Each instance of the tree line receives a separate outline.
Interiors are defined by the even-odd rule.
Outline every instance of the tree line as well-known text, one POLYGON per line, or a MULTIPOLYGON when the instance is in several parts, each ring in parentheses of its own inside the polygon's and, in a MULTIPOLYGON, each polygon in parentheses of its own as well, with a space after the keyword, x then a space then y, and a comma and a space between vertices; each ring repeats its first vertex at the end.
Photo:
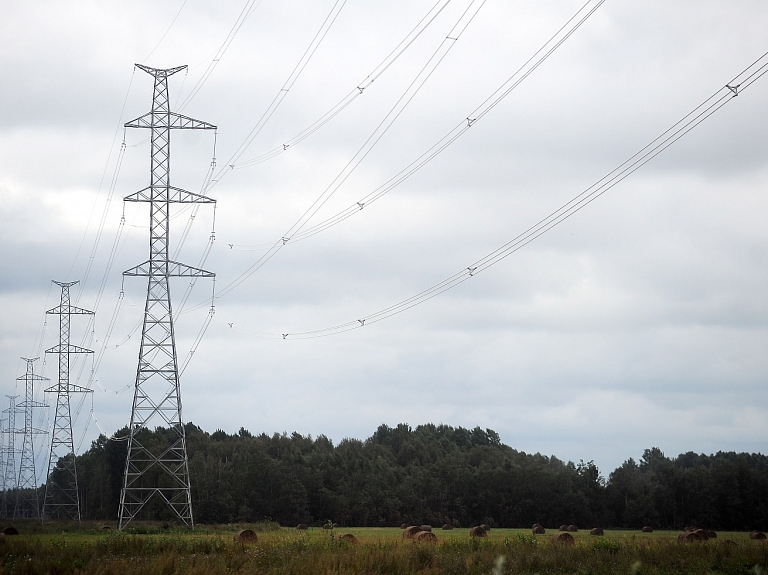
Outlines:
MULTIPOLYGON (((551 527, 571 523, 581 527, 680 528, 689 524, 728 531, 768 528, 768 459, 766 455, 728 452, 706 455, 689 452, 670 459, 657 448, 646 449, 638 462, 630 458, 605 478, 593 462, 563 462, 556 457, 524 453, 502 444, 496 431, 428 424, 412 428, 406 424, 380 426, 368 440, 344 439, 335 445, 328 437, 294 434, 253 435, 244 428, 232 435, 220 430, 210 434, 191 423, 186 425, 194 516, 197 523, 253 522, 268 519, 287 526, 302 523, 319 525, 329 520, 348 526, 398 526, 403 523, 466 526, 484 523, 500 527, 528 527, 535 522, 551 527)), ((127 447, 126 442, 109 440, 103 434, 77 460, 82 515, 84 519, 113 520, 117 515, 127 447)), ((144 519, 172 519, 159 500, 144 510, 144 519)), ((170 437, 171 429, 145 430, 144 446, 170 437)), ((115 435, 125 437, 127 428, 115 435)))

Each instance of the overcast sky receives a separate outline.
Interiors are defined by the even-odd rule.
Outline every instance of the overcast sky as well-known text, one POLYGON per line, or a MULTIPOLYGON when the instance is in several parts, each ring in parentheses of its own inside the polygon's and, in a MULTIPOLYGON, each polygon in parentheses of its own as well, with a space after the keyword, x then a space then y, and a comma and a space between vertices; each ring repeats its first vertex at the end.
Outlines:
MULTIPOLYGON (((365 439, 380 425, 435 423, 494 429, 515 449, 595 461, 604 474, 653 445, 666 452, 764 451, 768 420, 768 193, 767 78, 760 81, 647 165, 573 217, 505 260, 454 289, 390 319, 331 337, 303 340, 261 335, 312 331, 357 319, 399 302, 450 276, 500 246, 602 177, 698 105, 767 51, 768 5, 763 1, 607 0, 587 22, 513 92, 429 164, 374 204, 308 240, 288 244, 251 277, 217 300, 214 317, 182 379, 184 418, 208 430, 299 433, 365 439)), ((183 113, 217 125, 216 154, 219 167, 226 164, 283 86, 333 7, 334 0, 174 2, 5 2, 0 23, 0 198, 0 387, 9 395, 24 367, 18 356, 38 355, 58 341, 56 317, 43 326, 44 312, 58 303, 59 292, 52 280, 86 280, 78 305, 98 308, 92 341, 84 318, 73 318, 73 343, 106 348, 93 384, 93 414, 109 433, 129 422, 146 280, 129 277, 112 334, 107 327, 119 301, 122 271, 147 259, 148 208, 128 203, 112 269, 106 268, 123 212, 123 197, 148 185, 149 148, 144 130, 127 130, 120 169, 122 124, 150 110, 153 80, 132 65, 191 67, 169 79, 172 106, 178 106, 198 87, 183 113)), ((216 198, 215 243, 204 267, 216 272, 218 289, 231 283, 288 230, 358 152, 470 5, 470 0, 452 0, 395 63, 337 116, 309 138, 264 163, 223 172, 208 193, 216 198)), ((395 122, 308 225, 330 217, 379 187, 466 118, 582 6, 585 0, 518 1, 487 0, 395 122)), ((357 87, 433 7, 436 0, 348 0, 314 55, 240 161, 254 158, 289 141, 357 87)), ((212 132, 173 133, 172 183, 199 192, 214 154, 212 132)), ((175 326, 181 363, 208 314, 211 280, 199 281, 175 326)), ((201 206, 177 259, 196 267, 212 232, 213 208, 201 206)), ((74 426, 83 450, 99 433, 87 398, 74 426)), ((191 211, 178 208, 172 221, 171 242, 177 246, 191 211)), ((88 386, 91 359, 76 365, 73 378, 88 386)), ((180 303, 188 284, 180 278, 172 282, 174 303, 180 303)), ((41 369, 56 378, 55 355, 41 369)))

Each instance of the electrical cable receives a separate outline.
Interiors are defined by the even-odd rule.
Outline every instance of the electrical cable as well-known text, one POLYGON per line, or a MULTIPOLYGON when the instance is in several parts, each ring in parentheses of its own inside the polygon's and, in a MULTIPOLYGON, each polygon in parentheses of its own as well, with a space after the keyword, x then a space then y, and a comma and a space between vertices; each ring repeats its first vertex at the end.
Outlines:
POLYGON ((72 272, 77 262, 90 226, 98 200, 99 195, 104 182, 111 158, 115 142, 121 126, 123 117, 127 103, 135 73, 135 66, 132 72, 131 77, 121 109, 117 125, 113 137, 107 159, 97 190, 86 227, 77 250, 71 266, 66 276, 67 278, 71 277, 72 272))
POLYGON ((589 0, 532 56, 505 82, 443 137, 415 160, 383 184, 342 211, 288 238, 286 243, 292 243, 306 239, 330 228, 356 214, 401 184, 422 168, 460 137, 495 107, 526 79, 564 43, 602 4, 606 0, 601 0, 596 4, 563 35, 563 32, 592 1, 589 0))
POLYGON ((158 42, 152 50, 142 62, 142 63, 146 63, 149 59, 154 53, 166 37, 175 23, 185 6, 188 0, 183 0, 181 5, 167 29, 158 42))
POLYGON ((189 93, 178 107, 180 113, 191 101, 197 94, 211 75, 226 52, 245 21, 255 9, 259 7, 263 0, 258 0, 258 4, 255 0, 247 0, 236 21, 220 47, 214 54, 213 58, 206 68, 201 77, 193 87, 189 93))
POLYGON ((381 62, 359 83, 335 105, 326 113, 297 135, 287 140, 282 144, 254 158, 237 163, 242 153, 232 157, 228 165, 230 169, 238 169, 255 165, 273 158, 291 149, 323 127, 360 96, 395 63, 404 52, 411 46, 442 12, 452 0, 438 0, 422 18, 381 62))
MULTIPOLYGON (((232 164, 239 158, 258 135, 275 112, 308 64, 348 0, 336 0, 333 6, 308 46, 284 83, 252 129, 227 162, 227 165, 232 164)), ((221 170, 212 182, 217 182, 221 173, 225 170, 221 170)))
POLYGON ((508 257, 575 214, 635 172, 731 101, 768 72, 768 51, 738 75, 660 135, 606 175, 551 213, 502 246, 442 281, 408 298, 388 307, 355 320, 312 331, 280 334, 264 332, 255 332, 261 336, 267 335, 274 339, 306 339, 329 336, 361 328, 368 324, 378 322, 403 312, 457 286, 508 257))
POLYGON ((487 0, 471 0, 449 32, 400 97, 366 140, 342 170, 288 230, 281 239, 273 243, 271 248, 244 272, 220 291, 218 297, 222 297, 239 285, 259 269, 283 247, 294 233, 298 233, 315 213, 320 209, 349 177, 386 133, 427 81, 477 15, 487 0))

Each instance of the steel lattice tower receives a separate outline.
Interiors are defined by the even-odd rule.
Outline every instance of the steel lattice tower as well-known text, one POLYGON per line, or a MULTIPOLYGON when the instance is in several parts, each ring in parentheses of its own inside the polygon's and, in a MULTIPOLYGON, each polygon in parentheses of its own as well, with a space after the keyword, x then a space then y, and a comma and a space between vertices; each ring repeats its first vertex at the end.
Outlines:
POLYGON ((39 434, 44 434, 48 431, 33 428, 33 408, 48 408, 46 404, 34 400, 34 381, 48 381, 49 378, 34 374, 34 363, 38 358, 23 358, 26 362, 26 374, 16 379, 25 383, 25 401, 16 406, 24 411, 24 420, 23 439, 20 462, 16 502, 14 513, 14 517, 30 517, 39 518, 40 514, 37 486, 37 477, 35 467, 35 458, 33 436, 39 434))
POLYGON ((18 452, 15 447, 15 435, 20 432, 16 428, 15 419, 16 413, 20 411, 16 406, 15 401, 18 396, 9 396, 9 408, 2 413, 8 413, 7 422, 8 422, 7 429, 3 431, 7 436, 7 440, 5 444, 5 455, 6 459, 2 462, 3 467, 2 474, 3 492, 2 513, 2 517, 8 517, 10 513, 8 494, 11 489, 16 490, 17 486, 17 480, 15 458, 18 452))
POLYGON ((42 515, 43 519, 67 517, 80 522, 79 497, 71 418, 70 393, 91 393, 92 390, 70 383, 70 354, 94 353, 90 350, 70 344, 70 327, 71 315, 93 315, 94 312, 70 305, 70 287, 78 283, 77 281, 66 283, 54 281, 61 289, 61 298, 58 306, 45 313, 59 315, 60 331, 59 343, 45 352, 59 354, 58 383, 44 391, 56 394, 56 404, 47 473, 46 487, 42 515))
POLYGON ((170 186, 170 135, 172 129, 201 129, 214 130, 215 126, 170 111, 167 78, 187 67, 183 66, 167 69, 156 69, 137 64, 138 68, 154 77, 153 105, 150 112, 125 124, 126 127, 151 129, 150 186, 126 197, 125 202, 150 202, 150 219, 149 260, 127 271, 122 275, 149 277, 129 434, 127 455, 119 511, 119 529, 124 528, 156 494, 165 502, 178 519, 190 527, 194 527, 185 431, 183 423, 178 364, 169 281, 169 277, 216 277, 213 273, 169 260, 169 214, 171 203, 216 203, 213 199, 170 186), (170 439, 166 445, 151 448, 145 444, 142 432, 152 421, 169 427, 170 439))

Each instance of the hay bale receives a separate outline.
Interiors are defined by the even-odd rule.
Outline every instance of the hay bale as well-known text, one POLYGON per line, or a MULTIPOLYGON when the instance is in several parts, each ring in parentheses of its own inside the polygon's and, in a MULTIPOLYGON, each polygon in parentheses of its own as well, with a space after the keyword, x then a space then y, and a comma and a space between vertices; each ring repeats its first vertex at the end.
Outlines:
POLYGON ((257 535, 253 530, 249 529, 245 529, 239 531, 235 534, 233 538, 235 542, 252 543, 257 542, 257 535))
POLYGON ((476 526, 472 528, 471 528, 469 533, 470 537, 487 537, 487 531, 481 526, 476 526))
POLYGON ((347 533, 339 536, 339 540, 346 542, 344 543, 355 545, 359 544, 359 541, 354 535, 347 533))
POLYGON ((545 530, 542 526, 538 525, 534 527, 533 527, 532 531, 533 535, 538 535, 545 534, 545 530))
POLYGON ((765 533, 758 531, 754 531, 750 533, 750 539, 755 540, 766 540, 766 536, 765 533))
POLYGON ((481 524, 480 526, 487 532, 489 532, 491 529, 491 527, 487 524, 481 524))
POLYGON ((453 530, 454 528, 452 524, 447 523, 442 526, 442 530, 453 530))
POLYGON ((409 526, 408 523, 402 523, 400 527, 401 529, 405 529, 409 526))
POLYGON ((551 540, 552 544, 561 545, 566 545, 571 546, 575 544, 575 540, 571 534, 567 532, 561 532, 553 536, 551 540))
POLYGON ((303 523, 299 524, 298 524, 296 528, 298 530, 308 530, 309 526, 307 524, 303 523))
POLYGON ((701 537, 699 533, 695 531, 685 531, 678 535, 678 542, 683 543, 701 542, 702 541, 701 537))
POLYGON ((421 525, 420 527, 421 531, 427 532, 431 532, 432 530, 432 529, 431 525, 421 525))
POLYGON ((653 532, 653 528, 650 526, 644 526, 641 531, 644 533, 649 533, 653 532))
POLYGON ((602 528, 597 527, 592 529, 591 529, 589 533, 593 536, 604 536, 604 532, 602 528))
POLYGON ((331 524, 326 523, 321 527, 325 530, 329 530, 333 528, 331 524))
POLYGON ((537 527, 541 527, 543 526, 539 523, 535 523, 532 525, 532 529, 535 529, 537 527))
POLYGON ((698 534, 699 537, 701 541, 707 541, 709 538, 707 530, 703 529, 697 529, 692 533, 698 534))
POLYGON ((2 531, 3 534, 7 536, 19 535, 19 534, 18 530, 14 527, 10 526, 5 528, 2 531))
POLYGON ((414 543, 424 543, 437 544, 437 538, 435 534, 431 532, 425 531, 419 531, 413 538, 414 543))
POLYGON ((717 537, 717 535, 715 531, 711 530, 706 530, 706 532, 709 538, 712 539, 716 539, 717 537))
POLYGON ((568 525, 562 524, 564 525, 559 525, 561 526, 557 529, 560 531, 564 532, 568 530, 568 525))
POLYGON ((569 532, 578 532, 578 528, 576 525, 570 524, 572 525, 568 525, 567 530, 569 532))
POLYGON ((102 530, 111 530, 111 526, 105 525, 104 525, 99 528, 102 530))
POLYGON ((421 531, 421 530, 419 526, 410 526, 403 530, 403 531, 402 535, 404 539, 412 539, 417 533, 421 531))
POLYGON ((339 528, 340 526, 339 524, 334 522, 333 524, 332 522, 332 527, 335 528, 339 528))

